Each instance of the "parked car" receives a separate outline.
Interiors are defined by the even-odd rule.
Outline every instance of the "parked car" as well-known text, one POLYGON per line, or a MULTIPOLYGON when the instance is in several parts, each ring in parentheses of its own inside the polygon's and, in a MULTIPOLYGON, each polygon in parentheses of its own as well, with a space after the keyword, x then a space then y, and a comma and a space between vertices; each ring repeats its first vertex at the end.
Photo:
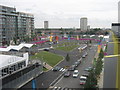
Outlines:
POLYGON ((74 71, 76 66, 74 65, 73 65, 69 68, 67 69, 70 71, 74 71))
POLYGON ((85 58, 86 57, 85 53, 83 56, 82 54, 82 58, 85 58))
POLYGON ((74 70, 73 75, 73 77, 77 78, 79 74, 79 71, 78 70, 74 70))
POLYGON ((49 42, 49 45, 52 45, 53 43, 54 42, 49 42))
POLYGON ((85 52, 85 56, 89 55, 87 54, 89 53, 85 52))
POLYGON ((85 68, 84 71, 88 71, 88 73, 91 69, 92 71, 92 67, 87 67, 89 68, 85 68))
POLYGON ((44 51, 49 51, 49 49, 44 49, 44 51))
POLYGON ((77 61, 77 62, 74 63, 74 64, 76 67, 81 63, 77 61))
POLYGON ((83 76, 81 76, 80 79, 80 85, 84 85, 86 83, 87 77, 83 76))
POLYGON ((70 75, 70 71, 67 71, 64 73, 64 77, 69 77, 70 75))
POLYGON ((62 68, 58 66, 55 67, 51 70, 56 71, 58 71, 62 68))
POLYGON ((81 75, 84 76, 88 78, 89 74, 90 73, 85 73, 81 75))
POLYGON ((81 58, 78 60, 77 61, 81 63, 82 62, 82 58, 81 58))

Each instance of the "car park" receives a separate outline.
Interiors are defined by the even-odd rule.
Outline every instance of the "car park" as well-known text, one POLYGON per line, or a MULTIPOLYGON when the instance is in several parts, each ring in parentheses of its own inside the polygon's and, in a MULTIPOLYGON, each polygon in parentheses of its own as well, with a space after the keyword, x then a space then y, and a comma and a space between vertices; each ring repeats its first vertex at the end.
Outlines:
POLYGON ((64 77, 69 77, 71 75, 70 72, 71 71, 67 71, 64 73, 64 77))
POLYGON ((81 76, 80 79, 80 85, 84 85, 86 83, 87 77, 83 76, 81 76))
POLYGON ((79 71, 78 70, 74 70, 73 75, 73 77, 77 78, 79 74, 79 71))

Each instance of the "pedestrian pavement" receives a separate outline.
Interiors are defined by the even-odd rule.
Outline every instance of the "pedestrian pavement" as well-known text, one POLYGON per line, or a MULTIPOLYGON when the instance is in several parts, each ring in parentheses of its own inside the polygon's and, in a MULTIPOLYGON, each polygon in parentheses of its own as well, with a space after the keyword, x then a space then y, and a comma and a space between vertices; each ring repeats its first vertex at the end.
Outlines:
POLYGON ((51 70, 53 67, 48 64, 45 62, 43 62, 43 65, 46 69, 51 70))
POLYGON ((98 80, 98 86, 99 88, 103 88, 103 81, 104 71, 104 67, 103 69, 99 77, 100 77, 98 80))

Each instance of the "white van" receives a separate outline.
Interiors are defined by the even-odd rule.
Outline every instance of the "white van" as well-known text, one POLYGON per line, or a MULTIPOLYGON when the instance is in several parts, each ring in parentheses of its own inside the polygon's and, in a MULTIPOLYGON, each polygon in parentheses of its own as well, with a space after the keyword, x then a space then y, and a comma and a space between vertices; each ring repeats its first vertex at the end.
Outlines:
POLYGON ((83 76, 81 76, 80 79, 80 85, 84 85, 86 83, 87 77, 83 76))

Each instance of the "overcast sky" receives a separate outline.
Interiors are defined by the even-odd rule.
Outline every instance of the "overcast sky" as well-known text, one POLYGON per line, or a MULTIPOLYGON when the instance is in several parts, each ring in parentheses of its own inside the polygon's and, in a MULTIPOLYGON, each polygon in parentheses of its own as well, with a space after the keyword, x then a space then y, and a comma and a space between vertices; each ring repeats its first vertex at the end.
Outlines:
POLYGON ((59 27, 68 27, 73 28, 73 27, 77 28, 80 27, 80 18, 83 17, 87 17, 88 19, 88 24, 92 27, 110 28, 112 22, 117 22, 118 20, 118 1, 120 0, 0 0, 0 4, 3 5, 12 7, 16 7, 17 11, 30 13, 34 14, 35 20, 35 27, 38 27, 43 28, 43 23, 45 20, 49 21, 49 27, 54 27, 52 28, 59 27))

